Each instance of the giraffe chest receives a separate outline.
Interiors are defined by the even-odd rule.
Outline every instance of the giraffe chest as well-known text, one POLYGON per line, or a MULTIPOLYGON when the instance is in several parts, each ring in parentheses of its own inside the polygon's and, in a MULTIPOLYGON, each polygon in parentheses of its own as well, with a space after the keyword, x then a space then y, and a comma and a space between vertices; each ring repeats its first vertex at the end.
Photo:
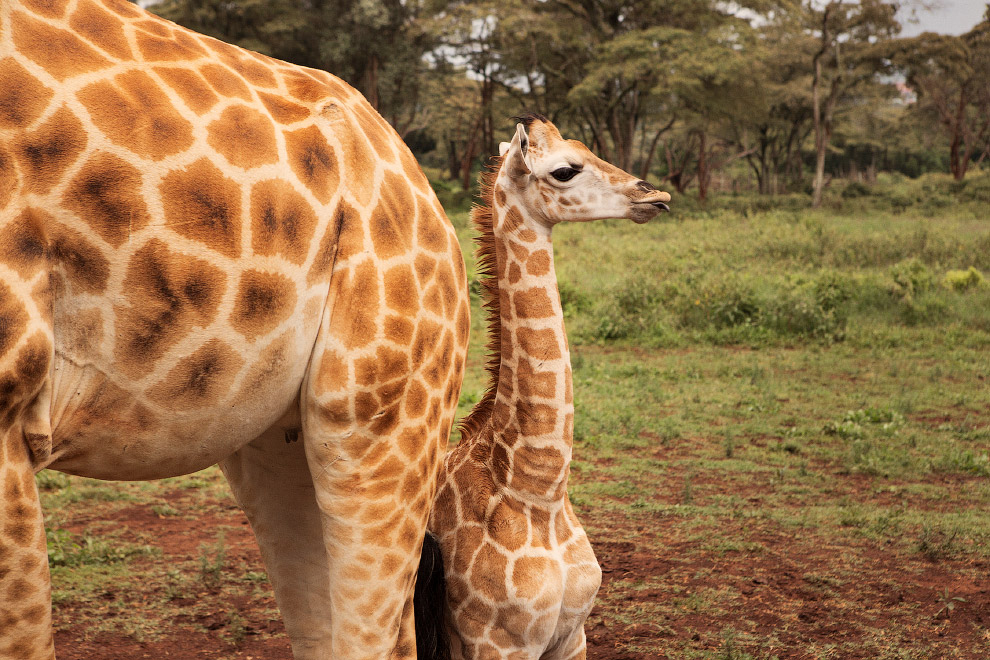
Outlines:
POLYGON ((508 507, 498 507, 483 525, 462 527, 456 538, 452 564, 450 604, 464 658, 489 644, 501 649, 524 650, 537 657, 580 634, 600 584, 601 572, 588 539, 569 506, 561 504, 553 511, 538 511, 531 507, 515 511, 508 507), (472 529, 477 530, 478 545, 471 547, 472 529))

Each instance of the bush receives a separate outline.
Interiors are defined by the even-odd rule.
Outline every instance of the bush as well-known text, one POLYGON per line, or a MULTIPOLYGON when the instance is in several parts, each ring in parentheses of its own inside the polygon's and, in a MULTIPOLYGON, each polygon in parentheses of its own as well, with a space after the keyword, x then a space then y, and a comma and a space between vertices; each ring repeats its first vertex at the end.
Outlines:
POLYGON ((981 272, 972 267, 967 270, 951 270, 946 273, 943 280, 943 284, 948 288, 958 291, 965 291, 969 289, 984 286, 987 284, 981 272))
POLYGON ((934 288, 936 281, 934 273, 923 263, 916 258, 910 258, 891 267, 888 272, 893 282, 891 288, 891 293, 902 299, 910 300, 917 296, 934 288))

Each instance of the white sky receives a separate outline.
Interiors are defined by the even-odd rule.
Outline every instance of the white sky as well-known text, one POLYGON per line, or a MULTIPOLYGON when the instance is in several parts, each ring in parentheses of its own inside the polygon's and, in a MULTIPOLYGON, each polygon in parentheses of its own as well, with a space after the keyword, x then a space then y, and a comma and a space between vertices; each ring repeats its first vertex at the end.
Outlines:
POLYGON ((967 32, 980 21, 987 6, 986 0, 938 0, 938 6, 933 9, 926 10, 907 7, 900 12, 898 17, 902 25, 902 36, 915 36, 924 32, 935 32, 939 33, 957 35, 967 32), (912 15, 917 19, 912 21, 912 15))

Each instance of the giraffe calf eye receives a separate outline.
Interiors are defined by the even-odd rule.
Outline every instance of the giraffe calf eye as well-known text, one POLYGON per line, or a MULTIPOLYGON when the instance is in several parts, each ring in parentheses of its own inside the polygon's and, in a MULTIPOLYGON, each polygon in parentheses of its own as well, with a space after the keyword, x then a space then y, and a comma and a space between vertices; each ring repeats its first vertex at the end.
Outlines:
POLYGON ((551 176, 557 180, 563 182, 572 179, 580 171, 576 169, 568 167, 562 167, 550 172, 551 176))

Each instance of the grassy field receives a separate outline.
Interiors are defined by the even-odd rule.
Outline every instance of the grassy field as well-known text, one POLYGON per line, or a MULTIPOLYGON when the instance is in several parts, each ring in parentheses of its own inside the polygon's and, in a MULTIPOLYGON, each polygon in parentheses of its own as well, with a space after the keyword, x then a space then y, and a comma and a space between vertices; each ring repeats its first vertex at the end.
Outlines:
MULTIPOLYGON (((707 208, 675 198, 668 219, 641 227, 621 220, 561 228, 555 234, 558 270, 572 348, 577 413, 570 494, 604 568, 604 584, 589 624, 590 657, 898 659, 987 658, 990 651, 990 283, 990 176, 957 183, 936 176, 916 181, 883 180, 874 189, 836 183, 823 210, 810 211, 804 199, 727 198, 707 208)), ((216 470, 150 484, 110 485, 48 473, 38 476, 47 510, 61 657, 100 658, 100 644, 194 658, 193 648, 219 648, 211 657, 288 658, 267 585, 249 535, 216 470)), ((480 315, 475 308, 470 365, 461 398, 464 413, 483 391, 480 315)), ((466 211, 451 212, 467 255, 472 252, 466 211)))

